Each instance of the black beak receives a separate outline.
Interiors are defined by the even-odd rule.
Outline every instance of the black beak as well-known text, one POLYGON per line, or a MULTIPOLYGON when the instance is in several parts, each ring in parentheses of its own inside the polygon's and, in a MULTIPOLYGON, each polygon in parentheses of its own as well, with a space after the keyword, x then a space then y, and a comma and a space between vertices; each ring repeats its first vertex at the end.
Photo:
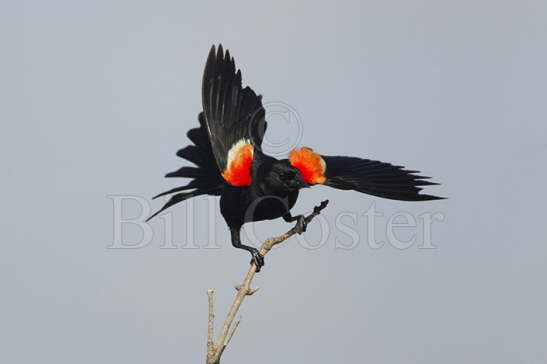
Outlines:
POLYGON ((304 180, 300 174, 298 172, 293 180, 293 186, 299 189, 311 187, 311 185, 305 181, 304 180))

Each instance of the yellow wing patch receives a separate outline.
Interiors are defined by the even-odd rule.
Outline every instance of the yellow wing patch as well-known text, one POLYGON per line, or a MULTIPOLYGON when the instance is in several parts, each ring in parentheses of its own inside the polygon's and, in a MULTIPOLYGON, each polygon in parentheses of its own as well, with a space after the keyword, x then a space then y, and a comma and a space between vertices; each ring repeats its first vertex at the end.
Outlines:
POLYGON ((289 160, 291 165, 299 170, 303 178, 307 183, 314 184, 323 184, 326 180, 325 171, 326 173, 326 166, 325 162, 321 156, 313 151, 311 148, 305 147, 292 150, 289 155, 289 160))

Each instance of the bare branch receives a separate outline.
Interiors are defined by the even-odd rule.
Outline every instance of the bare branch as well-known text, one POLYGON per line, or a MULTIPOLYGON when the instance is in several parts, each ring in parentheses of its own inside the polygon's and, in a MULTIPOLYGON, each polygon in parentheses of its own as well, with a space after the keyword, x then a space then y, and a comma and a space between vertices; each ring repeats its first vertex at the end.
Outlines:
POLYGON ((224 347, 226 347, 230 342, 234 334, 238 327, 242 317, 243 316, 239 315, 225 343, 224 342, 224 347))
POLYGON ((209 358, 213 358, 216 350, 214 342, 214 316, 215 318, 214 311, 213 298, 214 290, 207 290, 208 300, 208 327, 207 350, 207 363, 209 363, 209 358))
MULTIPOLYGON (((259 289, 250 289, 251 282, 254 277, 257 268, 255 264, 252 264, 242 284, 235 286, 238 292, 223 325, 222 329, 217 342, 210 345, 208 340, 207 364, 218 364, 223 353, 239 324, 240 319, 239 317, 232 330, 230 330, 235 317, 242 303, 246 296, 254 294, 259 289), (212 347, 213 351, 208 350, 212 347)), ((260 247, 259 251, 264 257, 274 246, 283 242, 297 233, 296 227, 294 227, 281 236, 268 238, 260 247)), ((324 200, 320 205, 315 207, 312 213, 305 218, 307 223, 311 222, 328 204, 328 200, 324 200)), ((207 291, 211 293, 209 303, 209 325, 214 319, 214 313, 211 317, 212 303, 212 291, 207 291)), ((209 327, 210 333, 213 329, 209 327)))
MULTIPOLYGON (((254 289, 251 289, 247 290, 246 295, 248 295, 248 296, 252 295, 257 292, 260 288, 258 287, 254 289)), ((241 288, 242 290, 242 286, 241 285, 237 285, 234 287, 238 292, 241 288)))

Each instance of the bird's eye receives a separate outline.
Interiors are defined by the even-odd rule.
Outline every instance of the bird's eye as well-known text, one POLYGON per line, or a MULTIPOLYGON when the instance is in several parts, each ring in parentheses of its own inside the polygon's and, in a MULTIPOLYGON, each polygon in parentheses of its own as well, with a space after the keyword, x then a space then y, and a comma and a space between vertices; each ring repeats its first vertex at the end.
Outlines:
POLYGON ((286 171, 284 174, 284 178, 287 179, 293 179, 295 176, 295 172, 293 171, 286 171))

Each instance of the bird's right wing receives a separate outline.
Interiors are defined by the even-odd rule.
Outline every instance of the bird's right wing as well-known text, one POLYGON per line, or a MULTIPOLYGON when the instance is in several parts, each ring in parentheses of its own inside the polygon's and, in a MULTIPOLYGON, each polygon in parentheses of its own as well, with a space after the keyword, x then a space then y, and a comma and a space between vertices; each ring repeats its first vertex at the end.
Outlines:
POLYGON ((430 200, 443 199, 439 197, 420 193, 423 186, 438 184, 428 181, 429 177, 417 175, 418 171, 407 170, 402 166, 398 166, 383 162, 355 157, 339 156, 325 156, 317 154, 310 148, 305 147, 300 149, 296 149, 291 152, 289 158, 290 163, 299 170, 305 181, 311 184, 321 184, 343 190, 352 190, 388 199, 410 201, 430 200))
POLYGON ((229 51, 224 52, 220 44, 217 51, 213 45, 210 51, 204 71, 202 87, 202 98, 205 121, 211 145, 219 171, 226 182, 235 186, 243 186, 250 185, 251 168, 254 154, 260 150, 263 136, 266 129, 265 113, 260 96, 249 87, 241 88, 241 71, 236 69, 234 60, 230 55, 229 51))

